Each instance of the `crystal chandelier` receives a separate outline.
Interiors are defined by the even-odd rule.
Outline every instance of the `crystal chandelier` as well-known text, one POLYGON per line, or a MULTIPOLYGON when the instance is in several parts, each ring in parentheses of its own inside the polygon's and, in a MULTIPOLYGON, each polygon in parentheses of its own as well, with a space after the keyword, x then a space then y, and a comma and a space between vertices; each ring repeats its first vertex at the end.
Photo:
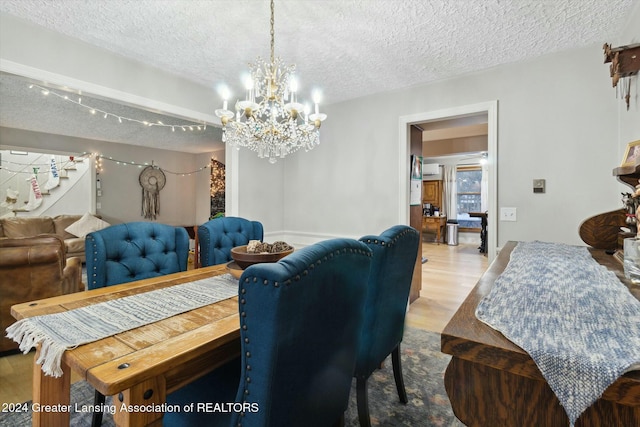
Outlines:
POLYGON ((247 91, 245 100, 235 102, 235 113, 228 109, 228 94, 223 92, 223 108, 215 111, 216 116, 220 118, 223 126, 222 142, 227 142, 229 146, 244 147, 256 152, 260 158, 268 158, 270 163, 275 163, 277 160, 304 147, 307 152, 319 144, 319 128, 327 116, 319 111, 319 92, 313 94, 314 112, 310 113, 308 106, 299 103, 297 97, 297 83, 293 75, 295 65, 284 66, 280 58, 274 58, 274 1, 271 0, 271 9, 270 32, 271 40, 270 63, 265 62, 259 56, 254 64, 249 64, 251 69, 250 78, 245 82, 247 91))

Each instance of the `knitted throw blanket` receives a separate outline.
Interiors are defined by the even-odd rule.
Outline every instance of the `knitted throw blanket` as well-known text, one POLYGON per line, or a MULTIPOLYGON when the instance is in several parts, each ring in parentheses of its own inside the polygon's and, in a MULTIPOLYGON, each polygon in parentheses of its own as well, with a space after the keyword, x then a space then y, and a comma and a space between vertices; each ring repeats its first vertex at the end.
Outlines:
POLYGON ((196 281, 117 299, 59 313, 22 319, 7 328, 7 336, 20 344, 19 348, 25 353, 38 344, 42 344, 39 358, 35 363, 40 364, 44 373, 56 377, 62 376, 61 359, 64 351, 148 324, 238 295, 238 280, 229 274, 225 274, 196 281))
POLYGON ((517 243, 505 270, 497 279, 491 291, 479 304, 476 310, 476 318, 497 330, 528 353, 534 361, 565 410, 572 426, 583 411, 599 398, 607 387, 617 380, 626 371, 639 368, 640 358, 640 303, 618 279, 615 275, 593 259, 586 248, 537 241, 517 243))

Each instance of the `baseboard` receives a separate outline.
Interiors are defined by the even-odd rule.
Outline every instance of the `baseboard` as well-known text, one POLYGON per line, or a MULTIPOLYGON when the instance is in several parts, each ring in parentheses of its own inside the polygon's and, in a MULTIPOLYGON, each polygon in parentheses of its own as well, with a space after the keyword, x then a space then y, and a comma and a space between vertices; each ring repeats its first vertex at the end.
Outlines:
POLYGON ((275 241, 281 240, 286 242, 295 248, 299 248, 307 246, 326 240, 336 238, 351 238, 357 240, 362 236, 338 235, 324 234, 320 233, 298 232, 284 230, 279 232, 264 232, 264 241, 271 243, 275 241))

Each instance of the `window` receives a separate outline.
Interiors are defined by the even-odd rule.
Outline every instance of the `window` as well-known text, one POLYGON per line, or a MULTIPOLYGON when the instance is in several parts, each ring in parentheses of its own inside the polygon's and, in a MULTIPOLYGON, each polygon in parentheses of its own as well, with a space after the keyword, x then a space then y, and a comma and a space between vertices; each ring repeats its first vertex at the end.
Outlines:
POLYGON ((481 212, 481 193, 482 171, 481 166, 462 166, 457 168, 457 208, 458 214, 465 214, 471 212, 481 212))

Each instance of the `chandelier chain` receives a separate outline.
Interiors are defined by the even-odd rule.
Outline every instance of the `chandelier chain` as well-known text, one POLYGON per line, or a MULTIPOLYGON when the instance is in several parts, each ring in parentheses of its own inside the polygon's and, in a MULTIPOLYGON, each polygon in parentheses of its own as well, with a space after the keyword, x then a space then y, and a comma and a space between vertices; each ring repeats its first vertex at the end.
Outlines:
POLYGON ((273 65, 275 56, 274 52, 275 50, 274 46, 275 46, 274 18, 274 0, 271 0, 271 4, 270 31, 271 40, 270 49, 271 49, 270 54, 271 52, 270 61, 273 65))

